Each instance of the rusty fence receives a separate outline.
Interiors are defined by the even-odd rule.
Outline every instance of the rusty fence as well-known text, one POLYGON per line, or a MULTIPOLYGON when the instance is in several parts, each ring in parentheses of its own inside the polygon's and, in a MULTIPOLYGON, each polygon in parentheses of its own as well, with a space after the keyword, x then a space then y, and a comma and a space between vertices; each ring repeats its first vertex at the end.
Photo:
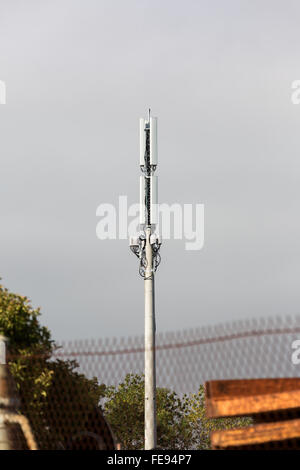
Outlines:
MULTIPOLYGON (((170 387, 178 393, 188 393, 195 392, 201 384, 208 380, 225 379, 279 377, 291 377, 300 374, 300 367, 293 363, 294 343, 300 336, 300 316, 292 317, 276 317, 235 322, 174 332, 158 333, 156 343, 157 377, 157 387, 170 387)), ((66 359, 74 359, 78 362, 79 370, 88 377, 97 377, 99 381, 111 385, 117 385, 127 373, 143 373, 144 363, 144 336, 63 342, 55 353, 53 358, 66 359)))
MULTIPOLYGON (((142 448, 143 406, 141 389, 144 365, 144 340, 142 336, 134 337, 69 341, 57 344, 51 357, 10 358, 9 364, 16 381, 22 404, 20 412, 28 418, 39 448, 52 449, 85 449, 142 448), (132 387, 133 393, 126 402, 123 394, 126 387, 118 392, 117 388, 122 383, 132 387), (22 377, 22 369, 28 372, 22 377), (108 401, 111 407, 106 411, 108 401), (125 416, 120 416, 125 409, 125 416)), ((168 407, 175 397, 183 414, 186 397, 201 395, 201 387, 207 380, 289 377, 300 377, 300 316, 246 320, 174 332, 158 333, 156 342, 157 388, 168 392, 160 392, 161 407, 168 407)), ((168 419, 172 426, 172 435, 160 410, 160 416, 160 448, 207 448, 207 433, 200 421, 204 416, 200 409, 198 416, 190 410, 189 417, 199 424, 192 432, 186 417, 180 421, 179 414, 168 419), (176 435, 174 430, 176 425, 178 429, 176 435)))

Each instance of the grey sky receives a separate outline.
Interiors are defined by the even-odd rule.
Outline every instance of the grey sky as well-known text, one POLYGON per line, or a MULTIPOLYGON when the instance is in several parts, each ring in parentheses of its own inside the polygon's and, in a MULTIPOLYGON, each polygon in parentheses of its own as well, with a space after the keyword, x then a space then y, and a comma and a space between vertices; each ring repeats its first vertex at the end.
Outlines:
POLYGON ((145 115, 148 105, 159 118, 159 197, 161 202, 205 203, 205 246, 201 252, 184 251, 184 241, 167 241, 162 246, 162 262, 156 280, 157 308, 157 329, 161 331, 197 326, 239 318, 299 313, 300 247, 299 195, 300 187, 299 139, 300 107, 291 104, 291 82, 300 78, 299 48, 300 40, 300 5, 298 1, 276 1, 72 0, 0 0, 0 78, 7 84, 7 104, 0 106, 1 181, 0 186, 1 227, 0 244, 0 274, 6 287, 32 298, 34 306, 42 306, 42 320, 58 339, 137 334, 143 333, 143 281, 138 275, 137 261, 129 251, 127 241, 101 241, 96 238, 96 208, 101 202, 117 203, 119 195, 127 194, 130 203, 138 200, 138 118, 145 115))

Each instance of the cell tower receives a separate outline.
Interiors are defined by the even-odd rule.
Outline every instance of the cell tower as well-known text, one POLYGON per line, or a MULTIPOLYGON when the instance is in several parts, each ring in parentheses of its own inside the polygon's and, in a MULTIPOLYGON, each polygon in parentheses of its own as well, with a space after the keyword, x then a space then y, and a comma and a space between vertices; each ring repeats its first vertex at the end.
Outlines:
POLYGON ((130 238, 130 248, 140 261, 139 272, 144 279, 145 305, 145 450, 155 449, 157 444, 156 429, 156 378, 155 355, 155 306, 154 283, 154 274, 160 262, 160 256, 159 251, 162 242, 156 232, 159 220, 158 201, 158 189, 157 176, 154 176, 157 166, 157 118, 150 116, 150 108, 147 120, 140 118, 140 166, 142 173, 140 177, 140 225, 141 231, 139 236, 130 238))

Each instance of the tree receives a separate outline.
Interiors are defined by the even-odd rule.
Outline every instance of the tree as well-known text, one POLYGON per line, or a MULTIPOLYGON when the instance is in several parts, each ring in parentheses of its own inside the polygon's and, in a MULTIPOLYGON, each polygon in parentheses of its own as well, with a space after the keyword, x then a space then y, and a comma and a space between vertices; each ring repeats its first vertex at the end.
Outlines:
MULTIPOLYGON (((113 431, 121 443, 123 449, 142 449, 144 442, 144 376, 136 374, 127 374, 123 382, 116 386, 107 387, 105 391, 104 410, 105 415, 112 428, 113 431)), ((158 447, 161 448, 181 449, 188 448, 191 443, 192 435, 192 427, 188 417, 185 399, 182 399, 175 393, 166 388, 157 388, 157 431, 158 447)))
MULTIPOLYGON (((242 418, 210 419, 205 416, 205 404, 204 387, 201 385, 197 394, 178 396, 175 392, 165 388, 157 388, 157 440, 158 448, 165 449, 210 449, 210 432, 216 430, 227 429, 249 424, 249 419, 242 418)), ((127 374, 123 382, 116 386, 107 387, 104 393, 104 412, 115 434, 121 443, 123 449, 142 449, 144 440, 144 375, 127 374)))
POLYGON ((73 435, 85 428, 87 417, 95 407, 99 408, 99 402, 103 392, 103 386, 99 386, 96 379, 90 380, 76 371, 78 364, 74 361, 50 360, 56 346, 48 329, 39 323, 40 309, 32 307, 28 298, 10 292, 0 284, 0 332, 9 339, 9 347, 8 362, 18 390, 21 400, 20 412, 27 416, 31 424, 40 449, 53 449, 64 446, 73 435))

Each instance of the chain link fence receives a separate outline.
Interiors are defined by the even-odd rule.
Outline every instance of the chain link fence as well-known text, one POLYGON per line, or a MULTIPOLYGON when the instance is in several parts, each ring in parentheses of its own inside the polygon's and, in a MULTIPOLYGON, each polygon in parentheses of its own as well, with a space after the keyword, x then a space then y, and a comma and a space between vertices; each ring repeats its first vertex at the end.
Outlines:
MULTIPOLYGON (((109 416, 105 412, 105 403, 104 390, 114 390, 131 375, 131 386, 137 390, 142 383, 135 376, 142 377, 144 369, 144 337, 133 337, 61 342, 50 357, 28 356, 10 357, 8 362, 13 375, 17 377, 23 366, 27 371, 26 380, 16 379, 22 405, 20 411, 28 418, 40 449, 112 449, 118 447, 118 442, 122 440, 122 448, 142 448, 141 438, 143 402, 139 403, 141 416, 138 426, 131 422, 130 413, 123 421, 124 429, 132 427, 134 433, 139 426, 140 433, 128 443, 112 430, 115 425, 109 421, 109 416)), ((260 378, 299 377, 300 365, 293 358, 295 354, 295 341, 300 339, 300 316, 254 319, 167 333, 158 333, 156 341, 157 388, 168 390, 184 403, 185 397, 193 394, 204 399, 201 386, 209 380, 260 378)), ((187 445, 185 440, 178 444, 174 436, 162 444, 165 448, 174 448, 187 445)), ((172 396, 162 393, 160 401, 172 396)), ((182 428, 182 434, 187 433, 187 428, 182 428)), ((125 409, 128 404, 118 404, 125 409)), ((122 396, 115 394, 115 399, 122 396)), ((193 444, 194 448, 200 448, 193 444)))
MULTIPOLYGON (((204 327, 174 332, 158 333, 156 339, 157 386, 171 388, 178 393, 191 393, 197 391, 200 385, 209 380, 282 377, 292 377, 300 374, 300 366, 293 364, 292 359, 293 349, 292 345, 295 340, 300 339, 300 316, 293 317, 278 317, 232 322, 214 326, 204 327)), ((127 373, 133 373, 142 374, 144 369, 144 336, 135 337, 63 342, 53 358, 68 359, 75 359, 78 363, 80 371, 88 377, 97 377, 99 381, 112 385, 117 385, 127 373)))

